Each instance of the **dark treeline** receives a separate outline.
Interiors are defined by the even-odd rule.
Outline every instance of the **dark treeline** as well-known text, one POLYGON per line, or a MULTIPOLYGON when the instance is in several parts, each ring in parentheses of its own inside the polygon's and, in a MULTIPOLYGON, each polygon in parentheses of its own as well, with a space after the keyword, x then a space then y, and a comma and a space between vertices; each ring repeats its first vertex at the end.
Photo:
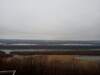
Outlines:
POLYGON ((100 46, 98 45, 85 46, 75 45, 67 45, 69 46, 63 45, 0 45, 0 49, 75 49, 73 50, 78 49, 100 49, 100 46))
POLYGON ((18 44, 22 43, 33 44, 100 44, 100 41, 99 40, 89 41, 85 41, 77 40, 79 41, 71 40, 28 40, 14 39, 0 39, 0 43, 7 44, 18 44))

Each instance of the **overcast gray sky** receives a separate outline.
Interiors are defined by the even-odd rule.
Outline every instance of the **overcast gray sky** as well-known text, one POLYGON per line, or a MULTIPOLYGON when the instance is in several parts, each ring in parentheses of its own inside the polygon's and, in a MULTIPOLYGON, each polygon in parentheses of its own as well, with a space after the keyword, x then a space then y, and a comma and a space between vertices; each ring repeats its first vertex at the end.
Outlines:
POLYGON ((10 39, 34 39, 53 40, 100 40, 100 0, 0 0, 0 39, 4 38, 5 39, 9 38, 10 39))

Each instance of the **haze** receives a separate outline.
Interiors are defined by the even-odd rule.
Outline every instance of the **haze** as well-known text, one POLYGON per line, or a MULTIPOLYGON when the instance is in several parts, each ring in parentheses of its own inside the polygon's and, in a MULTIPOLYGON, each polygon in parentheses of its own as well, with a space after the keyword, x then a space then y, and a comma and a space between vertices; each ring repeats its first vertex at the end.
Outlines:
POLYGON ((100 0, 0 0, 0 39, 25 39, 42 40, 100 40, 100 0))

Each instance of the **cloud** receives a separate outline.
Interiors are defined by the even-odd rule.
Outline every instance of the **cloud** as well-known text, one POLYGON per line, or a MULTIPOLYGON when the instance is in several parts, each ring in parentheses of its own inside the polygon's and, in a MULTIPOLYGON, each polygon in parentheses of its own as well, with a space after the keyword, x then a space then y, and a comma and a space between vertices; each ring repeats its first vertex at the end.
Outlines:
POLYGON ((99 32, 100 28, 100 21, 99 23, 100 17, 100 1, 98 0, 8 0, 0 0, 0 38, 11 38, 22 39, 20 38, 29 39, 37 39, 56 40, 100 40, 100 36, 99 32))

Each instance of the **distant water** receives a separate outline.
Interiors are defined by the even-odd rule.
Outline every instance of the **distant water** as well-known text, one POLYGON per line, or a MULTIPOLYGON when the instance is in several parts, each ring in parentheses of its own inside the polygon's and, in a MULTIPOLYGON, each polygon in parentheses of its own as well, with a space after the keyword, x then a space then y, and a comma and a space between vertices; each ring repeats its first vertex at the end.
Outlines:
MULTIPOLYGON (((71 46, 92 46, 94 44, 46 44, 49 45, 58 45, 71 46)), ((27 45, 25 46, 30 45, 40 45, 38 44, 31 44, 23 43, 20 43, 16 44, 9 44, 12 45, 25 45, 23 46, 27 45)))

